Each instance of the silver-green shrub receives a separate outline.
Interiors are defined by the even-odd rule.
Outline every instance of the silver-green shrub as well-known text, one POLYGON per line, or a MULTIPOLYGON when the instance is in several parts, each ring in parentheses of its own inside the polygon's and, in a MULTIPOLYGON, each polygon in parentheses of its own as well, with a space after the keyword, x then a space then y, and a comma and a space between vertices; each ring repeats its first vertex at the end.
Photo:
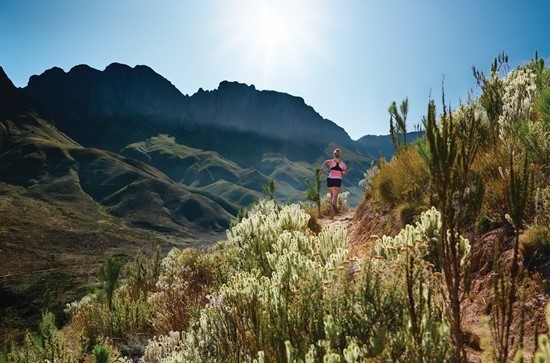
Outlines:
POLYGON ((230 269, 225 282, 209 295, 208 304, 197 312, 196 318, 185 332, 157 338, 151 341, 141 362, 354 362, 366 359, 400 361, 443 362, 449 359, 450 345, 448 324, 442 311, 441 280, 432 263, 426 260, 440 225, 438 212, 431 210, 425 213, 416 227, 409 226, 395 238, 385 237, 376 242, 376 257, 362 260, 349 258, 349 240, 344 227, 327 228, 315 236, 306 228, 308 216, 298 205, 278 206, 273 202, 262 201, 249 212, 246 218, 228 232, 228 239, 214 253, 222 252, 232 263, 220 263, 217 268, 230 269))
POLYGON ((156 332, 161 334, 165 334, 171 331, 180 331, 187 330, 193 311, 200 308, 206 304, 208 294, 213 284, 213 269, 212 262, 207 255, 194 249, 173 249, 162 262, 160 275, 156 283, 156 290, 149 295, 148 302, 155 309, 151 320, 156 332))
MULTIPOLYGON (((535 363, 550 363, 550 341, 547 334, 543 334, 538 337, 538 348, 534 358, 535 363)), ((550 303, 546 307, 546 322, 548 327, 550 328, 550 303)))

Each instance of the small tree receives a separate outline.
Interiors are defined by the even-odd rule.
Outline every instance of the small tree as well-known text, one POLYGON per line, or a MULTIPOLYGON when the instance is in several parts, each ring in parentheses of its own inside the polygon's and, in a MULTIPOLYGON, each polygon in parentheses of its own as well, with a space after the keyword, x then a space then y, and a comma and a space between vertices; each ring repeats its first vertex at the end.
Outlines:
POLYGON ((110 257, 100 268, 100 278, 104 285, 104 287, 107 297, 107 303, 110 310, 112 307, 112 301, 114 293, 118 285, 119 281, 120 272, 122 267, 120 260, 114 257, 110 257))
POLYGON ((504 96, 504 85, 499 75, 500 71, 508 72, 508 57, 504 52, 495 58, 491 66, 490 76, 486 76, 483 72, 473 67, 473 74, 478 84, 482 90, 482 93, 479 100, 486 112, 490 128, 489 141, 495 142, 498 138, 498 120, 503 111, 504 105, 503 94, 504 96))
POLYGON ((312 201, 316 204, 318 211, 318 215, 322 214, 321 213, 321 199, 320 195, 321 189, 321 181, 319 177, 319 175, 320 169, 318 168, 316 169, 315 170, 315 176, 314 180, 315 180, 314 184, 309 180, 311 179, 306 179, 306 181, 308 188, 306 192, 306 196, 308 200, 312 201))
POLYGON ((94 348, 93 353, 93 363, 109 363, 110 361, 110 351, 109 347, 100 345, 96 345, 94 348))
POLYGON ((424 154, 431 176, 431 183, 434 195, 433 202, 442 215, 441 242, 437 247, 446 284, 447 300, 447 311, 451 325, 451 333, 454 349, 454 362, 466 361, 461 323, 461 302, 468 289, 469 282, 468 278, 469 262, 467 258, 467 253, 460 242, 460 237, 465 231, 468 224, 473 220, 481 204, 484 190, 481 178, 471 171, 471 167, 478 150, 479 142, 477 135, 481 123, 473 113, 454 121, 452 112, 447 112, 443 91, 443 113, 438 124, 436 117, 434 101, 430 101, 428 108, 428 115, 423 120, 430 152, 424 154))
POLYGON ((391 104, 388 110, 390 114, 390 133, 392 138, 392 142, 397 153, 398 152, 407 145, 406 137, 407 129, 406 122, 408 111, 408 98, 405 98, 402 102, 400 106, 401 115, 399 112, 395 101, 391 104))
POLYGON ((273 179, 271 179, 271 180, 268 184, 267 182, 263 184, 262 188, 264 197, 269 196, 270 201, 271 200, 275 200, 275 183, 273 179))
MULTIPOLYGON (((503 363, 507 362, 512 349, 513 340, 511 339, 510 330, 514 318, 513 311, 514 302, 523 277, 519 260, 519 237, 523 224, 527 203, 531 194, 532 178, 528 168, 527 157, 525 159, 522 172, 518 173, 514 164, 513 157, 511 154, 510 161, 508 205, 509 213, 505 217, 514 228, 515 232, 515 238, 513 248, 513 254, 510 269, 510 274, 508 278, 503 273, 500 268, 495 272, 493 284, 494 288, 495 299, 493 311, 494 321, 492 328, 496 339, 496 358, 499 363, 503 363)), ((522 338, 520 335, 519 347, 522 348, 522 338)))

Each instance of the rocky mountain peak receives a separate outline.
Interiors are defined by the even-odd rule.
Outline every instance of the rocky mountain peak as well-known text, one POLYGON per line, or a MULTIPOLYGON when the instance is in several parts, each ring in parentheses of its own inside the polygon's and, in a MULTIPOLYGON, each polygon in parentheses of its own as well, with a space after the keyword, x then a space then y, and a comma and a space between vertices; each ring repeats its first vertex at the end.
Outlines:
POLYGON ((16 115, 28 112, 30 108, 36 108, 35 103, 25 94, 16 87, 6 74, 2 67, 0 67, 0 118, 10 118, 16 115))

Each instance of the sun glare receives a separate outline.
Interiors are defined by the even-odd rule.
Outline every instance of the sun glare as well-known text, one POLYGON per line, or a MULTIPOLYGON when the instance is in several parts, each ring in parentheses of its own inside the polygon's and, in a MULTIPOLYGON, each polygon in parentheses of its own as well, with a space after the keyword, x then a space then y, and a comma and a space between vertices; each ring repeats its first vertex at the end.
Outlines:
POLYGON ((223 54, 240 57, 242 67, 248 72, 260 72, 262 81, 267 84, 272 80, 283 75, 293 77, 298 76, 307 70, 307 65, 311 58, 319 55, 321 42, 319 38, 321 31, 322 20, 318 13, 319 9, 314 1, 300 1, 282 0, 276 1, 260 0, 242 0, 237 2, 240 6, 232 7, 222 14, 225 20, 223 24, 222 35, 225 39, 221 48, 223 54))
POLYGON ((270 9, 264 7, 261 18, 260 23, 261 30, 259 36, 259 41, 263 41, 265 45, 266 49, 270 49, 279 46, 279 42, 281 45, 286 39, 286 33, 288 30, 288 24, 285 24, 284 19, 278 14, 270 13, 270 9))

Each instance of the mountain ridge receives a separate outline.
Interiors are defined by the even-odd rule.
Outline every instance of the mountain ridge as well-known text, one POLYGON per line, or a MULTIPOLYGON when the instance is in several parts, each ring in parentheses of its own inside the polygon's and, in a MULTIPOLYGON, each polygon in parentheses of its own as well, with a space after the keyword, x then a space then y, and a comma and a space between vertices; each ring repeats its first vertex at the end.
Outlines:
POLYGON ((151 254, 158 246, 165 253, 172 248, 214 242, 227 230, 238 212, 237 206, 207 191, 190 188, 175 182, 162 172, 147 163, 106 150, 81 145, 59 130, 39 113, 42 106, 15 86, 0 66, 0 318, 3 322, 0 332, 0 341, 9 331, 28 328, 26 321, 36 321, 42 308, 43 298, 48 291, 54 296, 50 308, 60 317, 64 316, 61 310, 66 303, 79 298, 91 289, 94 271, 101 262, 114 255, 128 260, 140 253, 151 254))
MULTIPOLYGON (((223 159, 235 163, 243 169, 254 168, 259 172, 260 182, 252 183, 256 187, 249 189, 253 196, 261 192, 260 185, 273 179, 280 188, 279 197, 297 201, 306 189, 305 178, 314 178, 314 169, 332 154, 332 149, 339 146, 344 152, 344 159, 352 161, 344 186, 350 193, 350 202, 357 205, 363 193, 358 185, 365 171, 381 156, 391 157, 393 147, 390 140, 383 146, 369 144, 372 139, 367 136, 354 142, 345 131, 334 122, 324 118, 301 98, 276 91, 258 91, 254 86, 232 81, 222 81, 217 89, 209 91, 201 89, 191 96, 182 94, 171 82, 146 66, 131 67, 115 62, 101 72, 85 65, 74 66, 68 73, 55 68, 47 70, 39 76, 32 76, 23 91, 37 100, 50 113, 52 121, 57 127, 84 146, 95 147, 129 155, 129 147, 163 134, 173 138, 177 144, 205 151, 214 151, 223 159), (284 166, 285 162, 306 162, 310 171, 299 168, 284 181, 276 178, 282 173, 269 169, 274 163, 264 164, 265 154, 281 156, 277 165, 284 166)), ((142 160, 158 168, 168 175, 175 175, 174 168, 181 169, 172 162, 185 156, 163 153, 144 156, 142 160)), ((221 168, 220 173, 210 170, 212 183, 224 179, 221 168)), ((194 183, 187 178, 184 184, 189 186, 194 183)), ((197 169, 197 179, 205 180, 197 169)), ((230 202, 240 202, 240 198, 232 198, 230 202)))

